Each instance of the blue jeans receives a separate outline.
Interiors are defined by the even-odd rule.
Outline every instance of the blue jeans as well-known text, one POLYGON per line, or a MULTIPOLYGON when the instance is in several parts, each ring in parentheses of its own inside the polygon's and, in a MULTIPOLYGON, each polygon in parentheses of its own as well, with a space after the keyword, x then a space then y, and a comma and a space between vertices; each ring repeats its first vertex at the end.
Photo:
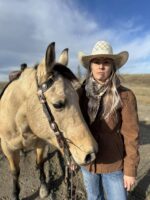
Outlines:
POLYGON ((83 179, 85 187, 87 194, 88 200, 104 200, 104 194, 105 192, 106 199, 109 200, 127 200, 127 193, 124 187, 123 180, 123 175, 122 171, 118 171, 110 173, 100 174, 94 174, 88 171, 87 171, 85 167, 81 167, 81 170, 83 175, 83 179))

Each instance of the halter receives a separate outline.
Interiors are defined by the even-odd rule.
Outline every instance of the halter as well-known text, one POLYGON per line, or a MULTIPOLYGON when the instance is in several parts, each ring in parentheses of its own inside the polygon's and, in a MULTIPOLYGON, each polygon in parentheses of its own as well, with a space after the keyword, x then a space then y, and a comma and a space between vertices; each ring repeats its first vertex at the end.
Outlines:
POLYGON ((55 135, 60 148, 63 148, 65 157, 67 162, 67 164, 65 168, 65 182, 67 185, 69 189, 69 190, 68 194, 71 199, 71 200, 75 200, 76 198, 75 190, 76 188, 73 184, 73 174, 77 173, 74 171, 77 169, 77 165, 72 156, 70 152, 68 144, 62 132, 60 131, 58 126, 56 122, 55 121, 54 117, 48 104, 45 96, 44 93, 54 84, 55 74, 53 73, 51 77, 46 81, 40 85, 39 86, 38 81, 37 72, 36 74, 36 84, 38 89, 37 93, 40 103, 42 104, 43 110, 48 120, 49 124, 55 135))

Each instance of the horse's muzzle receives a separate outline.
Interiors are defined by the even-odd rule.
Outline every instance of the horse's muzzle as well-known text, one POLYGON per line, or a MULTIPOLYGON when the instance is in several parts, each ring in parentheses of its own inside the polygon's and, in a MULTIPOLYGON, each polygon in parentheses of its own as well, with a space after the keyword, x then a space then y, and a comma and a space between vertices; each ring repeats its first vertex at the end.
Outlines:
POLYGON ((94 153, 90 153, 86 155, 84 163, 87 164, 88 164, 95 160, 96 156, 97 155, 93 152, 94 153))

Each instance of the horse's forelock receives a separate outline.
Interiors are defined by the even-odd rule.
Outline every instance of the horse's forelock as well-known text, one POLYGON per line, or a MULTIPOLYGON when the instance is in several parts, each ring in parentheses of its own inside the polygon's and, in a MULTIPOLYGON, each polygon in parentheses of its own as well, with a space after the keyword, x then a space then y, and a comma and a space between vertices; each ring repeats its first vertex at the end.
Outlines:
MULTIPOLYGON (((65 79, 66 78, 71 81, 78 81, 78 79, 71 70, 64 65, 63 65, 59 63, 54 63, 53 68, 52 66, 53 70, 51 71, 55 71, 59 73, 58 74, 62 75, 65 79)), ((33 68, 37 70, 38 70, 39 64, 37 64, 39 63, 35 64, 33 68)))
MULTIPOLYGON (((72 84, 74 88, 74 89, 78 89, 80 87, 80 83, 78 79, 71 70, 64 65, 63 65, 59 63, 54 63, 52 67, 52 71, 47 74, 47 78, 48 77, 54 72, 56 72, 61 75, 65 78, 69 80, 72 84)), ((34 66, 34 69, 38 70, 39 65, 38 64, 34 66)))
POLYGON ((62 75, 62 76, 70 81, 73 87, 77 92, 78 90, 81 86, 81 85, 78 79, 70 69, 63 65, 59 63, 55 63, 57 64, 54 64, 53 69, 54 72, 55 70, 58 74, 62 75))
POLYGON ((78 79, 70 69, 63 65, 59 63, 55 63, 53 67, 53 71, 55 71, 59 74, 63 76, 65 78, 71 81, 71 82, 76 81, 80 81, 78 79))

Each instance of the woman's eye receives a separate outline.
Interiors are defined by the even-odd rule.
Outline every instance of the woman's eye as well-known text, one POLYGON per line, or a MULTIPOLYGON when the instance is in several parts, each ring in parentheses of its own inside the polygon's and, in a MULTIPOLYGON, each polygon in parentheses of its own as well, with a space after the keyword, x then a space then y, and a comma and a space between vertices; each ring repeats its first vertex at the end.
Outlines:
POLYGON ((94 60, 93 63, 96 64, 100 64, 102 62, 98 60, 94 60))
POLYGON ((104 60, 104 62, 103 63, 107 65, 110 65, 114 62, 111 60, 104 60))
POLYGON ((98 61, 94 63, 98 65, 102 63, 98 61))
POLYGON ((104 64, 110 64, 110 62, 108 61, 104 61, 104 64))
POLYGON ((65 101, 59 101, 53 104, 54 108, 59 109, 61 109, 65 107, 65 101))

